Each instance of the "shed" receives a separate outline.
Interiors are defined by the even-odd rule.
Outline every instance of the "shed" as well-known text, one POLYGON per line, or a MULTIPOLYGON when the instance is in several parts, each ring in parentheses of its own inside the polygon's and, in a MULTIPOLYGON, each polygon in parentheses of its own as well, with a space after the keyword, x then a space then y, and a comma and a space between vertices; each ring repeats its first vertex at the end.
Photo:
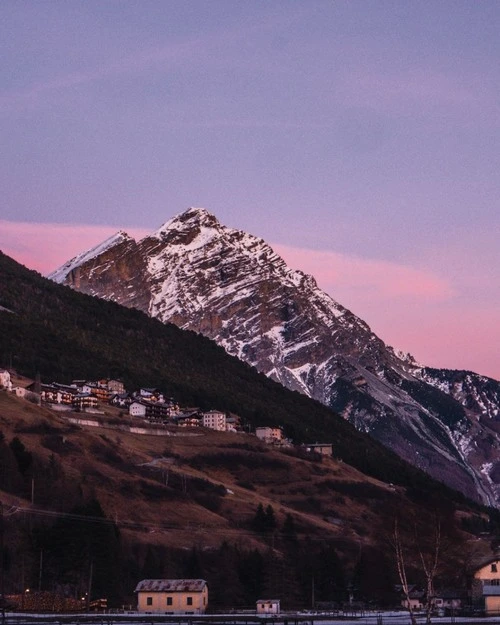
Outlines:
POLYGON ((256 614, 280 614, 280 599, 258 599, 256 603, 256 614))

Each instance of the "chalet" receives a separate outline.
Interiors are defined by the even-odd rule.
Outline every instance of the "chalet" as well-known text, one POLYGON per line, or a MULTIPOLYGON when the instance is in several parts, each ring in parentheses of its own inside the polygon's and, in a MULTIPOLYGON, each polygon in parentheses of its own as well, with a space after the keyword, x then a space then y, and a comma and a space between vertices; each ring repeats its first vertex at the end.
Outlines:
POLYGON ((198 410, 194 410, 177 414, 178 415, 173 416, 173 420, 176 425, 180 427, 199 427, 201 423, 201 418, 200 414, 198 410))
POLYGON ((408 600, 404 595, 401 601, 402 607, 406 609, 416 610, 416 611, 424 609, 425 605, 425 591, 414 589, 410 590, 408 600))
POLYGON ((183 614, 204 614, 208 604, 208 586, 206 581, 201 579, 147 579, 139 582, 135 589, 138 596, 138 611, 144 613, 183 614))
MULTIPOLYGON (((41 384, 41 398, 43 402, 58 404, 63 404, 69 406, 73 406, 73 398, 79 393, 76 387, 55 382, 51 384, 41 384)), ((28 387, 28 390, 35 390, 36 382, 28 387)))
POLYGON ((75 387, 79 392, 83 392, 87 393, 90 392, 90 385, 91 383, 86 380, 78 379, 76 380, 72 380, 71 386, 75 387))
POLYGON ((104 379, 99 381, 99 384, 106 387, 110 393, 124 393, 125 391, 124 383, 120 380, 116 379, 104 379))
POLYGON ((138 394, 140 399, 144 399, 150 401, 157 401, 164 402, 165 400, 163 393, 159 389, 155 388, 147 388, 141 387, 138 394))
POLYGON ((240 425, 239 418, 231 417, 227 417, 226 420, 226 431, 235 433, 239 431, 240 425))
POLYGON ((226 431, 226 417, 225 413, 214 410, 210 410, 212 411, 202 413, 202 426, 206 428, 218 431, 226 431))
POLYGON ((281 428, 275 427, 276 428, 268 427, 257 427, 255 433, 258 438, 266 443, 271 444, 280 444, 283 440, 283 433, 281 428))
POLYGON ((86 390, 96 397, 99 401, 107 403, 111 394, 107 386, 103 386, 97 382, 88 382, 88 390, 86 387, 85 390, 86 390))
POLYGON ((170 405, 162 401, 151 401, 146 403, 146 419, 150 421, 162 422, 168 420, 170 413, 170 405))
POLYGON ((138 400, 136 399, 129 404, 129 414, 132 416, 142 417, 150 421, 158 421, 162 422, 168 419, 170 414, 170 405, 163 402, 155 402, 143 400, 138 400))
POLYGON ((485 559, 477 565, 474 571, 471 586, 471 598, 474 605, 479 606, 483 608, 487 616, 500 614, 500 554, 495 555, 485 559))
POLYGON ((124 408, 128 409, 133 401, 131 395, 126 392, 122 393, 113 393, 109 400, 110 405, 117 407, 124 408))
POLYGON ((462 598, 463 592, 455 589, 446 589, 435 593, 432 601, 434 608, 441 612, 441 611, 446 613, 461 609, 462 605, 462 598))
POLYGON ((59 404, 62 403, 62 394, 61 390, 56 387, 57 386, 47 384, 43 384, 41 390, 41 397, 42 401, 49 403, 55 403, 59 404))
POLYGON ((97 398, 93 395, 89 393, 80 393, 73 396, 72 403, 73 407, 78 410, 85 410, 88 408, 93 408, 97 407, 97 398))
POLYGON ((256 603, 256 614, 280 614, 280 599, 258 599, 256 603))

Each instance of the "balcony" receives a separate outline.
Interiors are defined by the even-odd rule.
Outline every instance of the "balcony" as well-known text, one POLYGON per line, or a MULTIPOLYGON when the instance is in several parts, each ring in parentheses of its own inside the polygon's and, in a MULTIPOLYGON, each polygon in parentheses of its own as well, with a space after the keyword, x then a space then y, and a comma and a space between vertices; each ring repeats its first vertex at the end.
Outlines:
POLYGON ((497 583, 493 584, 488 580, 484 580, 482 587, 482 596, 500 596, 500 584, 497 582, 500 580, 492 580, 497 583))

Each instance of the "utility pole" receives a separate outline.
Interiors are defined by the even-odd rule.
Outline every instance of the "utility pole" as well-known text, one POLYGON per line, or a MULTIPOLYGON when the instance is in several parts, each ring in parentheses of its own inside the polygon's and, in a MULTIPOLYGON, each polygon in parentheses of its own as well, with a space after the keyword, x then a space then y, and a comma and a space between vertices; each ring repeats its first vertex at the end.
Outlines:
POLYGON ((43 550, 41 550, 40 553, 39 572, 39 582, 38 587, 39 593, 42 589, 42 581, 43 561, 43 550))
POLYGON ((92 589, 93 567, 93 560, 91 560, 90 563, 89 575, 88 584, 86 606, 86 611, 89 612, 90 608, 91 595, 92 589))
POLYGON ((4 523, 3 504, 0 500, 0 595, 1 601, 2 621, 2 625, 6 624, 5 623, 5 595, 4 572, 4 523))

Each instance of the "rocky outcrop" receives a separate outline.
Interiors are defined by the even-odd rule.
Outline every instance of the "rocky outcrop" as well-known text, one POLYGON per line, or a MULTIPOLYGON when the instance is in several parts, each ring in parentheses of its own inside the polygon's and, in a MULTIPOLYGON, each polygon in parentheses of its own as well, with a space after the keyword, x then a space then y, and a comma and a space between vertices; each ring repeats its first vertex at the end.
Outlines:
POLYGON ((478 453, 476 442, 481 440, 486 429, 496 436, 494 424, 498 415, 500 383, 470 374, 459 383, 450 372, 422 368, 410 356, 397 353, 374 334, 367 324, 319 289, 313 277, 291 269, 263 240, 221 225, 214 216, 202 209, 190 209, 137 243, 123 233, 69 262, 50 277, 81 291, 137 308, 156 318, 203 334, 219 343, 228 351, 289 388, 308 395, 329 406, 420 468, 473 498, 497 505, 499 500, 500 470, 500 452, 496 443, 478 453), (484 400, 487 391, 489 402, 486 410, 484 400))

